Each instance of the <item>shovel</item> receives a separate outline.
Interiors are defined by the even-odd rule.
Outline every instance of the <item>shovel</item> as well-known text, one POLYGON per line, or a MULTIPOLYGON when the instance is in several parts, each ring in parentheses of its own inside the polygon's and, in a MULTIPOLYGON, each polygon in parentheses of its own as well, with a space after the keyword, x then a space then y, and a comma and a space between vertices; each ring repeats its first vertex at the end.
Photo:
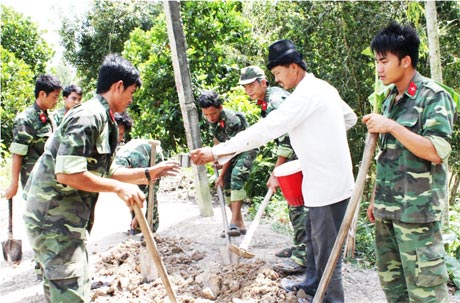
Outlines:
POLYGON ((2 242, 3 255, 5 260, 6 261, 11 263, 17 265, 21 262, 22 258, 22 241, 13 239, 13 200, 9 198, 8 203, 9 216, 8 233, 8 240, 2 242))
MULTIPOLYGON (((224 260, 224 263, 231 264, 235 263, 234 264, 238 263, 238 261, 231 253, 231 248, 232 246, 230 236, 228 233, 228 223, 226 211, 226 206, 225 199, 221 185, 217 187, 219 202, 221 209, 225 235, 226 243, 227 243, 226 247, 222 247, 221 250, 222 256, 224 260)), ((216 165, 214 165, 214 170, 216 178, 216 180, 219 176, 218 170, 216 165)))
POLYGON ((173 289, 164 265, 162 261, 155 241, 152 235, 150 228, 147 224, 146 220, 142 211, 137 204, 133 204, 133 208, 134 212, 140 226, 146 242, 148 250, 152 256, 155 265, 161 279, 166 290, 169 300, 173 303, 177 303, 176 295, 173 289))
POLYGON ((259 207, 254 219, 249 228, 242 242, 239 247, 233 244, 230 247, 231 251, 237 255, 241 257, 249 259, 254 257, 256 255, 248 251, 248 248, 256 229, 260 222, 260 220, 271 197, 273 193, 269 188, 262 202, 259 207))

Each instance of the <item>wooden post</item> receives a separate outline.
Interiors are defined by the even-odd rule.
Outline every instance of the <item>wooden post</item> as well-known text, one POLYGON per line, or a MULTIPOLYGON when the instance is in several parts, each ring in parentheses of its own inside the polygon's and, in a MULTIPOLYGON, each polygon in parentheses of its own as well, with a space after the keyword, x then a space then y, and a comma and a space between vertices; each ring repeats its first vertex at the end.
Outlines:
MULTIPOLYGON (((188 62, 186 54, 186 43, 181 21, 180 8, 178 1, 164 1, 166 20, 169 39, 176 84, 186 135, 188 148, 192 150, 202 146, 197 110, 195 105, 188 62)), ((205 167, 201 166, 192 165, 197 196, 197 201, 201 216, 213 216, 213 212, 212 207, 207 174, 205 167)))

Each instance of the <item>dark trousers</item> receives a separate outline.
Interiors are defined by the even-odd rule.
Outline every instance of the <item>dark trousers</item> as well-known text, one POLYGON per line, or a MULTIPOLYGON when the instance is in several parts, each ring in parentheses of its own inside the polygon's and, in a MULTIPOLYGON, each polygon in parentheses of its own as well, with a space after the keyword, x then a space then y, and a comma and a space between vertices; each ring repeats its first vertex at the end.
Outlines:
MULTIPOLYGON (((348 204, 349 198, 337 203, 321 207, 309 207, 306 218, 306 245, 307 253, 306 276, 303 283, 306 287, 316 291, 326 266, 340 228, 348 204)), ((338 260, 328 287, 326 291, 325 302, 339 303, 344 302, 344 294, 342 282, 341 270, 342 256, 340 256, 338 260)))

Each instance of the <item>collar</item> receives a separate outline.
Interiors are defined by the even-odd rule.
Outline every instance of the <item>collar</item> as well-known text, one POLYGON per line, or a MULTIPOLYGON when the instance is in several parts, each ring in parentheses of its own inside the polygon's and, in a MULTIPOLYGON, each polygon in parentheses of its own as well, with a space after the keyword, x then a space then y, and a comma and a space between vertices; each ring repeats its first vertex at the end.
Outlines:
POLYGON ((424 78, 420 74, 417 70, 416 72, 414 75, 414 76, 409 83, 409 85, 404 94, 408 96, 408 97, 412 99, 416 99, 424 78))
POLYGON ((96 94, 96 99, 99 101, 106 111, 110 121, 115 124, 114 114, 111 110, 108 102, 104 97, 98 94, 97 96, 96 94))

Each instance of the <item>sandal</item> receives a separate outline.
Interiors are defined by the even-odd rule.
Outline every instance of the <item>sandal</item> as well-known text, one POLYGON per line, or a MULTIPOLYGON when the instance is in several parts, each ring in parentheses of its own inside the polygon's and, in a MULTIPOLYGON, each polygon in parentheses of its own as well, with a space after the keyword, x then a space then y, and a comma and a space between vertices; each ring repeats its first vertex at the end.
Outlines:
POLYGON ((287 247, 289 248, 285 248, 275 253, 275 256, 282 258, 288 258, 292 256, 292 253, 294 249, 294 247, 287 247))
POLYGON ((305 270, 305 266, 301 265, 297 263, 291 259, 287 259, 282 262, 278 263, 273 266, 273 269, 278 272, 286 274, 292 274, 303 273, 305 270))
MULTIPOLYGON (((239 229, 237 225, 234 224, 230 224, 228 230, 228 235, 231 237, 237 237, 241 235, 242 234, 242 230, 239 229)), ((222 231, 220 235, 221 238, 225 238, 225 231, 222 231)), ((243 231, 246 232, 246 230, 243 231)))

